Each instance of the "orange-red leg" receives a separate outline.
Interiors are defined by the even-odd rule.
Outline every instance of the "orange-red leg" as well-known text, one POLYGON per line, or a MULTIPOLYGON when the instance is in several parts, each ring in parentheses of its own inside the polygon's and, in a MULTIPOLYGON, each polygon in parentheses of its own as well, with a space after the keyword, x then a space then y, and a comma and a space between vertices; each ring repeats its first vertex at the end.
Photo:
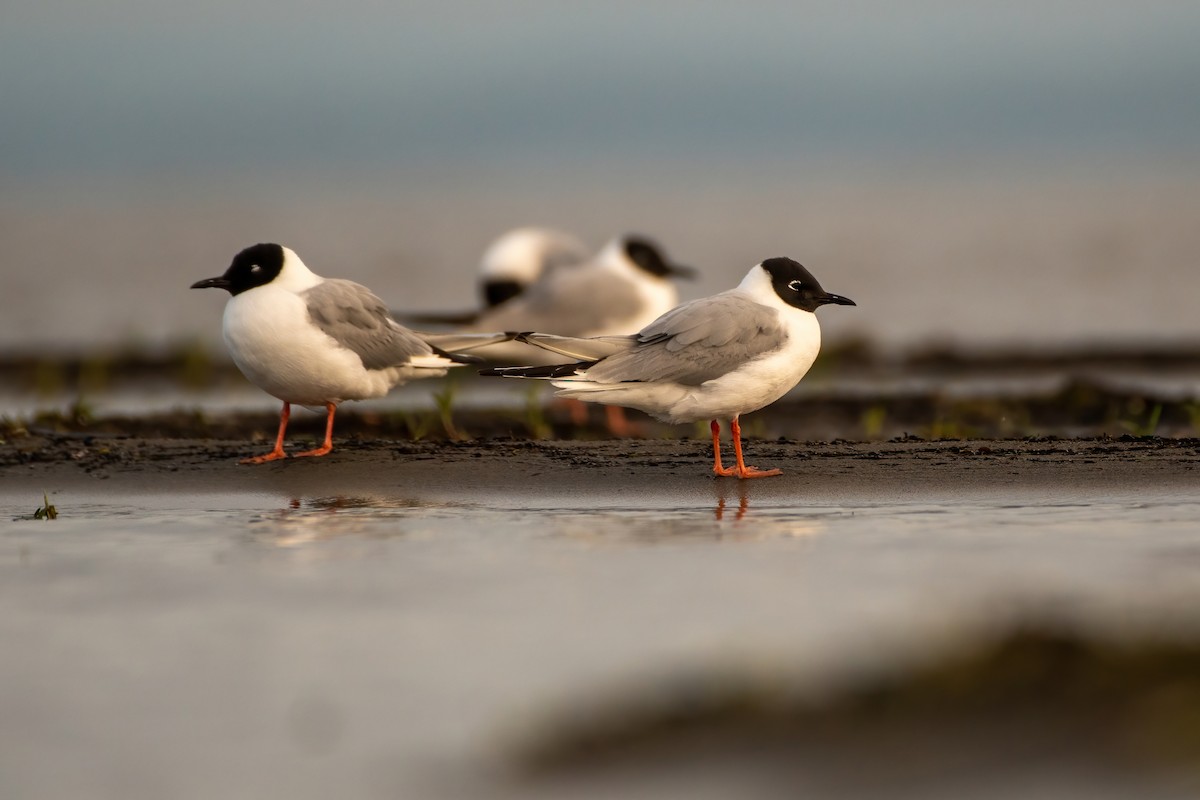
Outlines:
POLYGON ((710 421, 710 430, 712 434, 714 459, 713 472, 719 476, 730 476, 736 473, 736 467, 723 467, 720 452, 720 422, 715 419, 710 421))
POLYGON ((782 471, 778 469, 762 470, 744 464, 739 420, 736 415, 731 423, 733 441, 736 459, 736 467, 734 473, 741 479, 767 477, 781 475, 782 471))
POLYGON ((333 402, 326 403, 327 415, 327 421, 325 439, 322 446, 311 450, 294 454, 294 457, 314 457, 326 455, 332 450, 332 435, 336 406, 333 402))
POLYGON ((274 449, 269 453, 259 456, 242 459, 239 463, 244 464, 258 464, 280 459, 286 458, 287 456, 283 448, 283 444, 286 430, 290 416, 290 403, 284 402, 281 410, 280 421, 277 437, 274 449))

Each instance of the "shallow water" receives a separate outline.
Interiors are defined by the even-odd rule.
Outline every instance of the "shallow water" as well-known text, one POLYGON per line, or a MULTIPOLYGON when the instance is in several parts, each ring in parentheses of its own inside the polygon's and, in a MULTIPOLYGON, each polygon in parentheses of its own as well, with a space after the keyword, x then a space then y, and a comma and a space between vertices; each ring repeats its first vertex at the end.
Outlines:
MULTIPOLYGON (((1200 499, 1172 490, 1093 495, 1039 490, 867 497, 804 504, 754 485, 702 480, 684 490, 639 486, 617 497, 556 490, 518 496, 466 488, 456 497, 409 493, 322 497, 275 491, 221 493, 107 492, 97 483, 53 497, 63 514, 56 522, 6 521, 0 534, 0 640, 6 643, 0 671, 0 773, 11 797, 440 796, 531 792, 509 783, 505 765, 520 744, 545 734, 548 718, 675 672, 785 669, 814 697, 860 677, 919 659, 958 636, 1029 618, 1118 632, 1140 625, 1168 631, 1192 625, 1200 587, 1200 499)), ((1108 796, 1105 781, 1065 768, 1042 777, 1063 796, 1108 796)), ((655 784, 651 796, 716 796, 709 770, 655 784)), ((26 502, 0 488, 7 521, 26 502)), ((614 787, 586 782, 572 789, 598 797, 614 787)))

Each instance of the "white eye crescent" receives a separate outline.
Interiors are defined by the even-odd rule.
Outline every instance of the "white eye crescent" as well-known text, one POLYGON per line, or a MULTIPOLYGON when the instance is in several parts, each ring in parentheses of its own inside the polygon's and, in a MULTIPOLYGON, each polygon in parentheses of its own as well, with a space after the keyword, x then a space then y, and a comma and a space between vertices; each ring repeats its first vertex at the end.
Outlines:
POLYGON ((262 267, 256 264, 251 266, 250 273, 255 274, 261 273, 262 267))
POLYGON ((799 293, 802 289, 802 284, 800 280, 793 280, 788 283, 788 288, 799 293))

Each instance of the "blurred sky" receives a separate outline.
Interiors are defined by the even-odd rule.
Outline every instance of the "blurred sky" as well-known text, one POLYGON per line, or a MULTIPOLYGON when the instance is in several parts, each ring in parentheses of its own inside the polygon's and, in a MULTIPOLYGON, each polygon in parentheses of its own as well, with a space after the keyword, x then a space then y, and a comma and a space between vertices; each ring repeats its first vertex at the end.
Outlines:
POLYGON ((537 223, 565 226, 595 243, 628 228, 659 237, 673 254, 705 271, 685 297, 725 289, 759 259, 784 253, 802 259, 833 291, 887 290, 887 305, 871 298, 841 324, 885 341, 1200 337, 1182 297, 1200 291, 1194 211, 1200 201, 1200 4, 1049 0, 1035 3, 873 2, 373 2, 0 0, 0 275, 0 344, 15 347, 217 335, 215 304, 175 288, 221 271, 238 248, 263 239, 290 243, 316 271, 360 279, 401 307, 462 306, 473 301, 473 270, 487 241, 510 226, 537 223), (130 316, 129 301, 149 296, 158 301, 130 316), (955 308, 937 313, 951 288, 955 308), (1022 281, 1050 281, 1032 294, 1022 281))
POLYGON ((5 0, 0 35, 1 163, 8 174, 279 165, 408 163, 467 159, 760 158, 829 152, 871 158, 944 151, 979 153, 1103 151, 1121 154, 1194 148, 1200 133, 1200 4, 1180 2, 1128 3, 1096 0, 994 3, 623 2, 283 2, 279 0, 212 0, 205 2, 5 0))

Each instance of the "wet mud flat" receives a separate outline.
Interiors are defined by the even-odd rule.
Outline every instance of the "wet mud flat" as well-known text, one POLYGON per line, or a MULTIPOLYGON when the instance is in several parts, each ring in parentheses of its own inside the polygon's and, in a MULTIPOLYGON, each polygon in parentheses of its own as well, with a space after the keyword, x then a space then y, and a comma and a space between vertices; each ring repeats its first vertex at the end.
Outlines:
POLYGON ((913 437, 884 442, 847 442, 747 441, 747 461, 784 470, 784 476, 745 483, 711 476, 711 443, 701 440, 538 441, 506 438, 464 441, 417 442, 350 439, 338 441, 332 454, 318 459, 291 459, 267 465, 243 466, 237 460, 264 449, 261 442, 199 439, 146 439, 123 436, 26 432, 0 445, 0 476, 9 492, 20 485, 70 489, 102 482, 150 491, 172 492, 242 490, 257 486, 329 493, 397 492, 444 498, 467 497, 476 492, 509 492, 512 505, 565 495, 641 492, 651 489, 743 486, 762 497, 793 496, 796 501, 904 493, 935 497, 948 494, 1075 493, 1190 491, 1200 489, 1200 440, 1126 436, 1100 439, 974 440, 928 441, 913 437))

